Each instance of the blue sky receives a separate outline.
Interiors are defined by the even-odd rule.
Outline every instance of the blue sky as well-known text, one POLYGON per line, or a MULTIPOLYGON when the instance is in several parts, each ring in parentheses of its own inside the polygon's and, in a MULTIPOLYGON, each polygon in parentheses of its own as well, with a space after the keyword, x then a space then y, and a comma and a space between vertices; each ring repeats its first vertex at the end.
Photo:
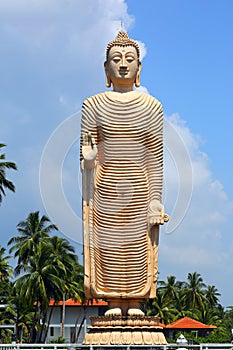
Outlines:
POLYGON ((0 245, 6 246, 8 240, 17 233, 16 226, 18 222, 25 219, 29 212, 40 210, 57 223, 65 237, 69 237, 79 253, 81 249, 80 213, 81 201, 78 153, 80 110, 82 102, 86 97, 105 90, 105 80, 103 66, 106 44, 113 39, 123 23, 131 37, 139 41, 143 54, 143 68, 141 76, 142 89, 162 101, 166 118, 165 137, 165 179, 164 202, 171 219, 169 224, 161 230, 159 264, 161 280, 175 274, 180 281, 186 279, 187 273, 197 271, 202 275, 206 283, 217 287, 222 295, 221 300, 224 306, 232 305, 233 247, 232 229, 233 215, 232 157, 233 141, 232 133, 233 99, 233 48, 232 44, 233 28, 232 16, 233 4, 231 0, 214 1, 210 0, 165 0, 161 1, 153 0, 140 1, 132 0, 1 0, 0 5, 0 47, 1 57, 0 74, 1 142, 7 143, 7 158, 16 162, 19 170, 7 175, 16 184, 16 194, 8 193, 0 209, 1 231, 0 245), (177 209, 177 199, 181 198, 181 206, 177 209), (38 177, 41 169, 41 183, 38 177), (176 229, 174 222, 180 222, 176 229))

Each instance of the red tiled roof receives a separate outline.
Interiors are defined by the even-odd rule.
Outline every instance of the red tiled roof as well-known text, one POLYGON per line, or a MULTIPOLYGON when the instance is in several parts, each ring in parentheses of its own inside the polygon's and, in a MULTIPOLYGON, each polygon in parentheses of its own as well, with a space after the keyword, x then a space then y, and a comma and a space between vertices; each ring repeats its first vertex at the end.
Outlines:
POLYGON ((213 329, 218 327, 211 325, 207 325, 193 319, 186 316, 186 317, 179 319, 172 323, 166 326, 166 328, 175 329, 213 329))
POLYGON ((162 323, 158 323, 158 327, 165 328, 167 327, 162 323))
MULTIPOLYGON (((89 301, 89 306, 107 306, 108 304, 108 303, 102 300, 96 300, 92 299, 94 300, 89 301)), ((65 306, 80 306, 83 304, 80 302, 75 300, 71 298, 65 301, 65 306)), ((56 306, 60 306, 63 305, 63 301, 60 301, 55 304, 56 306)), ((54 306, 54 301, 55 300, 51 299, 49 305, 50 306, 54 306)), ((87 305, 87 301, 85 304, 87 305)))

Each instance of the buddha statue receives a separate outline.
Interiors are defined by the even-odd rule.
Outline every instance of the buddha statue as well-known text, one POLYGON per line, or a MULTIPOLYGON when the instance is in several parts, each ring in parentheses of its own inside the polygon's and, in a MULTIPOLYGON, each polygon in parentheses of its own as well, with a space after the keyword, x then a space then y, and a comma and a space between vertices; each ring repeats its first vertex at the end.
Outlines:
POLYGON ((85 293, 87 298, 105 298, 110 305, 106 315, 144 315, 139 306, 143 300, 155 297, 158 272, 158 252, 159 226, 169 219, 161 202, 163 178, 163 115, 161 102, 148 94, 134 90, 134 85, 139 88, 141 67, 139 46, 136 42, 128 37, 127 33, 121 30, 115 39, 108 44, 106 54, 106 60, 104 64, 106 76, 106 86, 112 90, 97 94, 88 98, 84 101, 82 109, 81 138, 81 164, 83 183, 83 235, 84 239, 85 293))

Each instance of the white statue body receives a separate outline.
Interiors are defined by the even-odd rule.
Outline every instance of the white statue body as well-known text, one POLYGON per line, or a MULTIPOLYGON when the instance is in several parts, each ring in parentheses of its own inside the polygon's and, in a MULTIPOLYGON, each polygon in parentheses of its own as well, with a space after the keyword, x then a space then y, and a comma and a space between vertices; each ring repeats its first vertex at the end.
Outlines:
POLYGON ((161 103, 153 97, 141 92, 133 91, 133 85, 139 86, 139 81, 141 66, 139 59, 139 50, 137 44, 128 38, 127 34, 121 31, 116 39, 109 43, 107 50, 107 59, 105 66, 107 86, 113 85, 113 90, 95 95, 84 101, 82 112, 82 142, 81 153, 83 177, 83 200, 85 287, 86 298, 106 298, 109 302, 110 310, 105 314, 143 314, 139 309, 139 305, 142 300, 155 297, 158 266, 158 246, 159 224, 163 224, 167 220, 161 200, 163 177, 163 116, 161 103))

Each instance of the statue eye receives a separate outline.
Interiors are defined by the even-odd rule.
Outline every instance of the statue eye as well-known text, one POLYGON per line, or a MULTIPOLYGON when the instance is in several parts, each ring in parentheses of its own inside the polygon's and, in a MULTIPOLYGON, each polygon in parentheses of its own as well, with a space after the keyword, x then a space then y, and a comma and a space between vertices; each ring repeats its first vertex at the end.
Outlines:
POLYGON ((132 63, 134 61, 134 57, 130 56, 129 55, 126 59, 128 63, 132 63))
POLYGON ((119 63, 121 59, 120 57, 113 57, 112 59, 114 63, 119 63))

